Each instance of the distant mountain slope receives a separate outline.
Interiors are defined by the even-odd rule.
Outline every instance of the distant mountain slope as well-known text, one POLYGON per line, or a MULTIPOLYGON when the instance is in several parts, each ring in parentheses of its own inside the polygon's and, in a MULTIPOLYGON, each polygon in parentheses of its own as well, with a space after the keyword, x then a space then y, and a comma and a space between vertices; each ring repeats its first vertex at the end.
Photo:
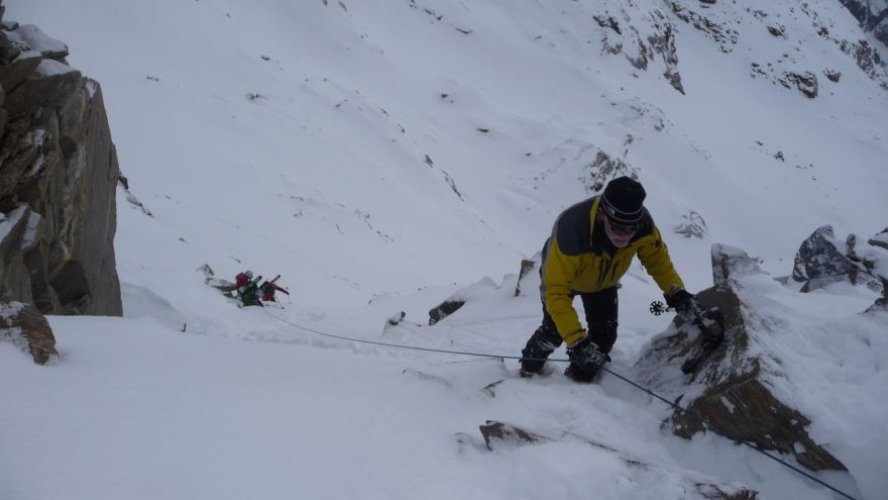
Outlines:
MULTIPOLYGON (((124 173, 133 193, 155 217, 122 205, 119 243, 123 281, 159 280, 151 287, 162 291, 168 281, 191 287, 193 269, 206 261, 228 273, 245 266, 267 268, 294 278, 296 290, 323 303, 365 299, 373 293, 503 274, 540 247, 556 213, 622 171, 638 176, 650 190, 649 205, 665 230, 695 226, 702 239, 670 237, 678 261, 686 268, 706 257, 712 241, 734 243, 780 267, 809 232, 823 223, 868 235, 885 226, 887 173, 881 165, 886 154, 885 69, 854 18, 835 1, 745 3, 676 1, 648 4, 582 1, 556 7, 529 1, 455 2, 446 1, 251 3, 221 0, 186 3, 164 0, 145 8, 132 1, 96 1, 81 6, 57 0, 34 0, 9 6, 7 18, 36 23, 71 46, 71 63, 103 83, 124 173), (156 252, 179 256, 176 269, 150 269, 156 252)), ((705 282, 705 271, 690 280, 705 282)))

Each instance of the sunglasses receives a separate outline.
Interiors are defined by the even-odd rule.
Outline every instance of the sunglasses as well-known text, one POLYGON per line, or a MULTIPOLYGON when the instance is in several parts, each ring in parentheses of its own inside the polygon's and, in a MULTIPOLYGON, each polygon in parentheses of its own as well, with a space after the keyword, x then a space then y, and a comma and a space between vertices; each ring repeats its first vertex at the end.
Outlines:
POLYGON ((605 217, 610 228, 613 233, 621 235, 629 235, 633 234, 637 232, 639 228, 639 224, 624 224, 613 221, 610 217, 605 217))

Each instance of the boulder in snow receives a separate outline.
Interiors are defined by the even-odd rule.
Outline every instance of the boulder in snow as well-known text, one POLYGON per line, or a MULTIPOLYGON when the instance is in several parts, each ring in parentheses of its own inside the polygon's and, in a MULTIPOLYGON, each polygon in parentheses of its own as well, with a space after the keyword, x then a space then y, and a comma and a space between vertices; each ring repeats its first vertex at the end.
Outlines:
POLYGON ((683 222, 674 228, 674 232, 687 238, 698 238, 702 239, 708 232, 706 223, 702 216, 697 212, 692 210, 683 216, 683 222))
POLYGON ((852 267, 851 261, 840 250, 835 238, 832 226, 826 225, 815 230, 801 245, 795 257, 794 266, 792 276, 795 281, 805 283, 802 290, 806 292, 845 279, 852 267))
POLYGON ((766 275, 760 266, 761 261, 751 257, 742 249, 722 244, 713 244, 711 252, 713 275, 713 280, 716 287, 729 288, 742 287, 742 278, 754 275, 766 275))
MULTIPOLYGON (((432 326, 454 313, 465 305, 469 301, 475 300, 495 294, 499 295, 504 292, 511 294, 513 289, 504 287, 505 283, 498 285, 490 278, 484 278, 475 283, 457 291, 437 306, 429 311, 429 326, 432 326)), ((507 275, 507 279, 515 279, 515 274, 507 275)))
POLYGON ((458 310, 465 304, 465 300, 452 299, 448 299, 429 311, 429 326, 432 326, 458 310))
POLYGON ((636 364, 634 370, 638 381, 681 405, 682 410, 676 409, 666 423, 676 435, 688 439, 698 433, 708 430, 735 440, 749 443, 759 448, 793 456, 800 465, 811 470, 847 470, 842 463, 810 437, 806 428, 812 421, 774 393, 770 377, 774 376, 774 366, 780 366, 779 360, 767 358, 769 339, 748 327, 748 318, 756 314, 737 294, 745 288, 738 284, 763 273, 754 259, 750 259, 744 251, 721 245, 713 245, 714 274, 717 285, 698 293, 697 299, 702 309, 718 308, 724 319, 725 341, 692 372, 684 375, 678 367, 699 352, 703 336, 695 326, 685 324, 677 317, 672 329, 653 341, 636 364))
POLYGON ((485 424, 479 427, 488 449, 492 451, 496 442, 504 442, 516 444, 520 444, 535 443, 549 440, 542 436, 515 426, 501 422, 488 420, 485 424))
POLYGON ((888 233, 883 232, 868 240, 867 245, 858 244, 856 235, 850 234, 846 239, 843 250, 839 248, 831 226, 822 226, 803 242, 795 258, 795 264, 792 276, 794 280, 804 283, 800 291, 809 292, 832 283, 846 280, 853 284, 863 284, 876 291, 884 290, 888 275, 888 254, 884 251, 888 245, 888 233))
POLYGON ((42 365, 48 361, 50 356, 58 354, 55 348, 55 339, 51 328, 46 319, 34 306, 11 301, 9 302, 0 302, 0 339, 5 338, 11 339, 14 344, 18 345, 25 351, 30 353, 35 363, 42 365))
POLYGON ((807 97, 812 99, 818 96, 818 88, 819 88, 817 76, 811 72, 796 73, 787 71, 778 80, 784 87, 791 88, 794 86, 803 94, 807 97))

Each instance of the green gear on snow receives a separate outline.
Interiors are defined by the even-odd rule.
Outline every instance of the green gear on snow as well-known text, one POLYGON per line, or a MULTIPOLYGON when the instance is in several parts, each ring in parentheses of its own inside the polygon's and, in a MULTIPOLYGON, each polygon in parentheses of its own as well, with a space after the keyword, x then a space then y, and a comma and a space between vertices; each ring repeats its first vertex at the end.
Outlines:
POLYGON ((262 276, 257 276, 245 286, 242 291, 238 289, 238 296, 244 306, 262 306, 259 294, 258 282, 261 280, 262 276))

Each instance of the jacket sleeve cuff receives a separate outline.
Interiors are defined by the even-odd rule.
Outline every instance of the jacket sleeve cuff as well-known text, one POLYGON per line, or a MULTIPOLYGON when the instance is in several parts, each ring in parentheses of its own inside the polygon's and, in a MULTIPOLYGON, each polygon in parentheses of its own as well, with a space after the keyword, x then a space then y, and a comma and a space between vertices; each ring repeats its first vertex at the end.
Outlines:
POLYGON ((586 336, 585 330, 581 329, 568 335, 564 335, 563 338, 568 347, 572 347, 586 336))

